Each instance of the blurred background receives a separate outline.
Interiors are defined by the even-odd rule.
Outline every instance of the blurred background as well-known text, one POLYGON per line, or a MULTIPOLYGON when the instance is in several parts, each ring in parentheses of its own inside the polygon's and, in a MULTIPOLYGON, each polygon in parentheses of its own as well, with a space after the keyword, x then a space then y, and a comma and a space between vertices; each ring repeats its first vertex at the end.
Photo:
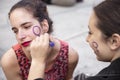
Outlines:
MULTIPOLYGON (((94 53, 86 41, 86 37, 88 32, 88 24, 90 15, 92 11, 92 8, 96 5, 103 1, 104 0, 83 0, 83 2, 78 3, 73 6, 69 7, 54 5, 48 5, 48 8, 49 14, 52 20, 53 20, 54 29, 53 36, 59 38, 68 42, 70 46, 77 50, 79 54, 79 61, 77 66, 74 72, 74 76, 80 73, 84 73, 88 75, 94 75, 98 73, 102 68, 106 67, 109 63, 100 62, 96 60, 96 55, 95 57, 94 53)), ((12 45, 16 43, 16 40, 12 31, 11 30, 9 21, 8 17, 8 13, 12 5, 13 5, 20 0, 1 0, 0 5, 1 5, 0 8, 0 28, 0 59, 4 53, 10 48, 11 48, 12 45)), ((1 66, 0 68, 0 80, 6 80, 6 79, 3 72, 1 66)))

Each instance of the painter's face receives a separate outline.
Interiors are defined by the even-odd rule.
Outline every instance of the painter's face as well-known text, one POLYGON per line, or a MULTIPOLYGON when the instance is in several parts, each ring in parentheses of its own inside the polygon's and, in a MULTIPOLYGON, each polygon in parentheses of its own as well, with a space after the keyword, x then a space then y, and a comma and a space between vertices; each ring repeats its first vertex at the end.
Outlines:
POLYGON ((12 12, 10 15, 10 24, 11 22, 12 29, 16 36, 16 38, 18 42, 18 43, 22 45, 22 47, 28 47, 32 40, 36 38, 36 36, 38 36, 43 33, 43 32, 42 28, 40 24, 36 18, 34 18, 32 14, 26 10, 22 8, 18 8, 13 11, 12 12))
POLYGON ((112 57, 110 54, 110 50, 108 46, 110 45, 107 43, 107 40, 106 42, 103 36, 105 35, 103 34, 102 33, 97 27, 97 19, 94 13, 95 12, 93 12, 90 18, 89 24, 88 29, 89 27, 89 32, 87 37, 87 41, 91 47, 94 51, 94 52, 96 55, 98 60, 103 61, 110 61, 112 57))

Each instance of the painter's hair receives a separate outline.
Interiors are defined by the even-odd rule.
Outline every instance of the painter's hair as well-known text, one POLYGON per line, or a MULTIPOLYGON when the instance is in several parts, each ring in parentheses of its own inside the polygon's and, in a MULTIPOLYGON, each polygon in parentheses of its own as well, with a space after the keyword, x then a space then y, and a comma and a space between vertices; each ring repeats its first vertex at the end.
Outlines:
POLYGON ((119 34, 120 34, 120 0, 106 0, 104 1, 95 7, 94 8, 95 15, 96 15, 98 19, 97 23, 98 22, 96 26, 97 26, 97 28, 101 30, 103 33, 104 34, 108 37, 108 38, 112 36, 112 34, 116 33, 119 34))
POLYGON ((33 13, 33 17, 37 18, 39 22, 42 22, 45 18, 47 20, 49 25, 49 29, 48 33, 51 33, 53 30, 53 24, 52 26, 53 23, 49 16, 47 9, 47 7, 45 3, 40 0, 22 0, 20 1, 13 6, 10 10, 9 14, 8 14, 10 18, 10 16, 11 12, 18 8, 23 8, 30 12, 32 15, 33 13))

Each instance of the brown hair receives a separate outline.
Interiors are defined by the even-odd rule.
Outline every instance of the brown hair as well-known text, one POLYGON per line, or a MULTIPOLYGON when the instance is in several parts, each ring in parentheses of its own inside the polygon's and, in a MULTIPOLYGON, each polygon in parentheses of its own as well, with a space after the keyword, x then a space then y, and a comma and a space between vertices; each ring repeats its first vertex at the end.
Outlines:
POLYGON ((112 36, 112 34, 116 33, 119 34, 120 34, 120 0, 106 0, 104 1, 95 7, 94 8, 95 15, 97 16, 98 20, 98 22, 96 26, 99 28, 97 29, 100 29, 103 33, 104 34, 108 37, 108 38, 112 36))
POLYGON ((9 18, 11 13, 11 12, 15 10, 17 8, 25 8, 25 9, 33 14, 33 16, 37 18, 39 22, 42 22, 45 18, 47 20, 49 25, 49 29, 48 33, 54 32, 53 31, 53 26, 52 25, 53 23, 48 14, 47 7, 45 3, 40 0, 22 0, 20 1, 13 6, 10 11, 8 15, 9 15, 9 18))

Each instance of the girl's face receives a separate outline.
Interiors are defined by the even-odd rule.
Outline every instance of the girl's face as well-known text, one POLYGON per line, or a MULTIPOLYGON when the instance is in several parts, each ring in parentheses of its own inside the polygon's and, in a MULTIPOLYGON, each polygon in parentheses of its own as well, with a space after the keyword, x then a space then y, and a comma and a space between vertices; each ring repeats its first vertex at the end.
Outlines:
POLYGON ((44 33, 44 27, 41 26, 37 19, 33 17, 32 13, 31 13, 26 10, 22 8, 18 8, 13 11, 12 12, 10 15, 10 22, 12 26, 12 29, 16 36, 16 38, 18 42, 18 43, 22 45, 23 48, 24 46, 24 48, 29 46, 32 40, 36 38, 36 36, 41 36, 39 35, 44 33))
POLYGON ((91 47, 94 51, 94 52, 96 55, 98 60, 103 61, 111 61, 111 60, 113 56, 110 50, 109 45, 109 41, 105 41, 104 37, 102 37, 106 35, 102 34, 102 33, 97 27, 97 19, 94 13, 93 13, 90 18, 89 25, 89 33, 86 40, 87 40, 87 41, 91 47))

